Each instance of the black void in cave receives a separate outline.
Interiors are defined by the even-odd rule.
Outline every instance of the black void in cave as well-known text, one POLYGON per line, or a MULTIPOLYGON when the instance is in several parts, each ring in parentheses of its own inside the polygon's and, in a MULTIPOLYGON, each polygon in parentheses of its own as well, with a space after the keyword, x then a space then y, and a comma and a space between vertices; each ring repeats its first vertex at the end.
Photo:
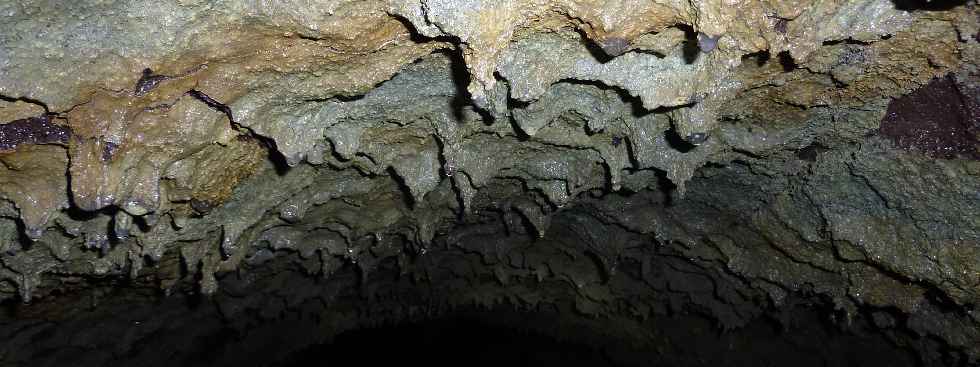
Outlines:
POLYGON ((473 315, 358 329, 339 334, 329 343, 309 346, 272 365, 277 367, 342 366, 352 362, 361 365, 381 365, 393 363, 430 366, 564 366, 790 366, 915 366, 919 364, 911 351, 900 348, 878 335, 871 337, 866 333, 855 333, 825 322, 821 310, 809 308, 795 308, 793 326, 789 330, 777 320, 763 316, 740 329, 720 331, 706 318, 695 315, 675 315, 658 321, 663 339, 642 347, 619 343, 600 345, 579 342, 573 334, 562 337, 481 320, 473 315))
POLYGON ((407 363, 411 365, 438 366, 565 366, 616 366, 602 350, 586 345, 563 341, 538 333, 490 325, 475 320, 456 318, 354 330, 342 333, 335 338, 332 343, 310 346, 295 354, 276 366, 286 367, 342 365, 353 363, 381 366, 391 363, 407 363))

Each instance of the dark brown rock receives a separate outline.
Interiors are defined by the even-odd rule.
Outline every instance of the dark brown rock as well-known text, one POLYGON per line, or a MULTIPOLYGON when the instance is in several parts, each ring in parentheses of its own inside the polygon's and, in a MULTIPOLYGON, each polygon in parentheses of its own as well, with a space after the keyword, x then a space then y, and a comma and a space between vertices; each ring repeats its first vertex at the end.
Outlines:
POLYGON ((927 85, 907 95, 892 101, 881 123, 879 131, 881 135, 891 140, 899 147, 907 150, 921 152, 933 157, 950 159, 959 157, 977 160, 980 156, 977 150, 977 134, 980 130, 980 108, 976 91, 959 86, 951 76, 935 79, 927 85))
POLYGON ((43 115, 41 116, 12 121, 8 123, 0 125, 0 151, 15 150, 19 144, 34 144, 67 143, 71 133, 71 128, 51 123, 51 115, 43 115))

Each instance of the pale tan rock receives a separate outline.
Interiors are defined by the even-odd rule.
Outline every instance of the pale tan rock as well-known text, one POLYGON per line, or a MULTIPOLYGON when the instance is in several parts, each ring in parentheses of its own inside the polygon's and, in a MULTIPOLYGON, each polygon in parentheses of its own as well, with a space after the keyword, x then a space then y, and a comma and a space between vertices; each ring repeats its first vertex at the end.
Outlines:
POLYGON ((72 193, 75 204, 85 210, 97 210, 110 205, 116 205, 134 215, 141 215, 157 210, 160 201, 159 182, 161 175, 172 163, 191 155, 214 143, 226 143, 238 134, 232 127, 227 116, 186 93, 194 87, 191 77, 164 82, 144 97, 136 97, 129 93, 101 93, 93 96, 91 101, 73 110, 68 119, 74 132, 69 151, 71 158, 72 193))
POLYGON ((35 104, 22 101, 15 101, 11 102, 0 100, 0 124, 11 121, 23 119, 40 116, 46 112, 42 106, 35 104))
POLYGON ((52 219, 57 216, 60 210, 68 207, 67 184, 65 172, 68 164, 68 158, 64 147, 53 145, 25 145, 12 152, 0 153, 0 198, 11 201, 18 208, 27 235, 33 239, 39 238, 52 219))

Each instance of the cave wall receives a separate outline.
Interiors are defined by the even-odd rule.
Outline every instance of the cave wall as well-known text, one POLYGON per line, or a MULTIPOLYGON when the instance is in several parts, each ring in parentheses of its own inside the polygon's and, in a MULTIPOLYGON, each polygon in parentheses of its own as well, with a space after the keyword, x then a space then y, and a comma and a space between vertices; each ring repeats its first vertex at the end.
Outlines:
POLYGON ((579 316, 585 328, 626 340, 645 340, 657 332, 656 316, 688 312, 704 316, 723 331, 741 328, 764 315, 806 304, 830 305, 832 321, 879 332, 928 363, 976 363, 980 355, 980 320, 973 310, 980 296, 980 70, 980 19, 975 2, 825 1, 401 1, 81 1, 55 6, 40 0, 0 5, 9 20, 0 25, 0 299, 11 306, 5 323, 4 363, 70 357, 75 349, 45 357, 50 348, 68 343, 90 352, 91 364, 107 363, 151 345, 188 351, 196 338, 178 342, 161 336, 168 320, 187 318, 172 328, 202 325, 201 338, 224 327, 272 337, 256 320, 296 317, 318 319, 308 335, 427 313, 444 313, 462 306, 547 310, 579 316), (109 311, 160 297, 200 297, 214 309, 181 312, 141 306, 146 331, 101 348, 77 333, 107 319, 64 311, 107 294, 109 311))

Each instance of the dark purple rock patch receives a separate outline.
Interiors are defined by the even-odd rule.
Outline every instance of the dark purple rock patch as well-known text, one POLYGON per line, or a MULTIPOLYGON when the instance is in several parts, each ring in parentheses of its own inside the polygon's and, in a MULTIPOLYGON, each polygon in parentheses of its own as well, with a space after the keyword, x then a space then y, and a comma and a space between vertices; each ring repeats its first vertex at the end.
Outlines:
POLYGON ((42 115, 37 117, 33 117, 25 119, 15 120, 5 124, 0 124, 0 151, 15 150, 19 145, 26 144, 44 144, 57 143, 66 144, 71 134, 71 129, 66 126, 57 125, 52 123, 50 115, 42 115))
POLYGON ((935 79, 928 84, 905 96, 894 100, 889 104, 886 115, 881 122, 879 133, 894 142, 896 146, 909 151, 921 152, 931 157, 948 159, 957 158, 980 160, 980 154, 977 150, 980 125, 980 91, 972 90, 959 86, 951 76, 935 79))

